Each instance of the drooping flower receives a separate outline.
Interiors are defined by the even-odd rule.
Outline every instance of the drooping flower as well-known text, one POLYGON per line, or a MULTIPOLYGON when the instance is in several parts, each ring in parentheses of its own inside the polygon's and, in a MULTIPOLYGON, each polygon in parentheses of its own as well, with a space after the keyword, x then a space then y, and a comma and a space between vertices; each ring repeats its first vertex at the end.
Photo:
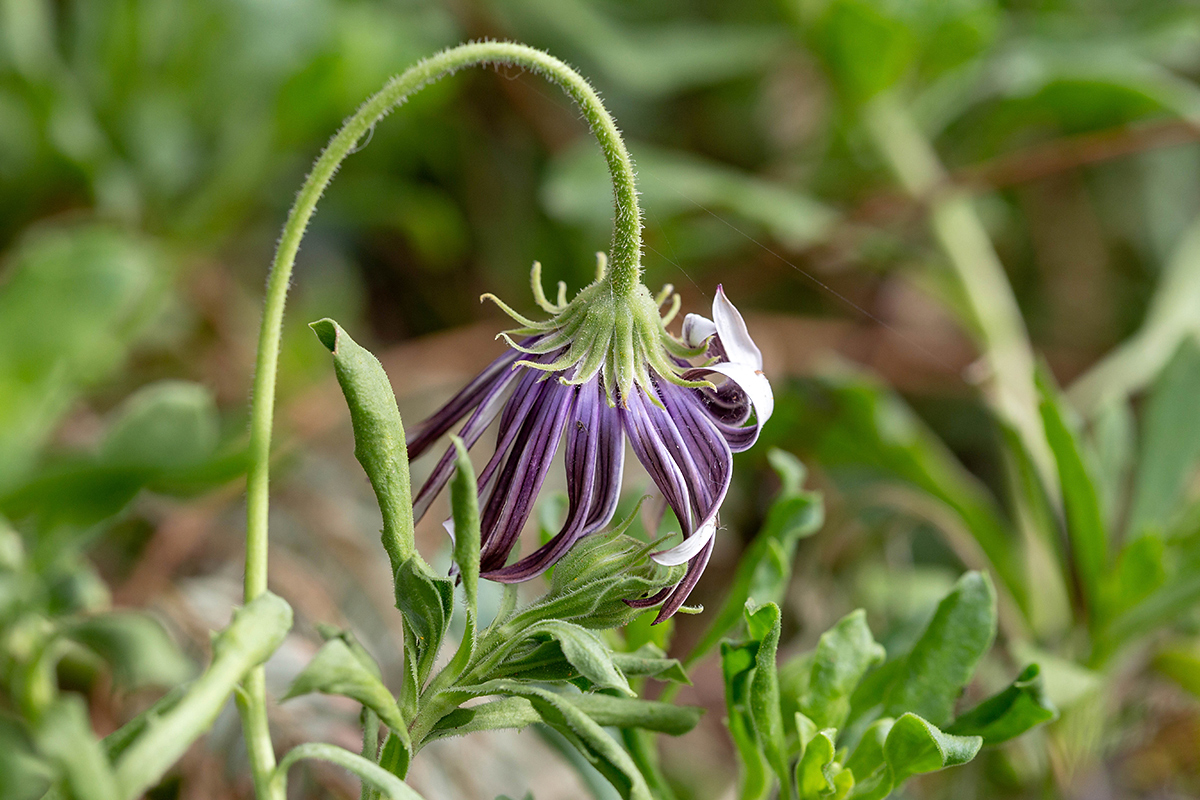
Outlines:
MULTIPOLYGON (((627 599, 635 607, 661 606, 656 623, 671 617, 686 600, 710 559, 720 508, 732 479, 732 453, 750 448, 773 409, 772 389, 762 370, 762 359, 739 313, 718 286, 711 320, 690 313, 684 321, 680 340, 666 330, 680 309, 680 298, 669 285, 655 299, 641 283, 622 293, 607 279, 604 255, 598 253, 598 278, 568 303, 561 282, 556 303, 549 302, 542 289, 539 263, 534 265, 532 283, 536 302, 553 317, 543 323, 528 319, 486 294, 523 327, 501 334, 510 348, 407 437, 410 458, 418 457, 465 417, 459 436, 471 448, 498 417, 496 450, 478 477, 481 514, 481 576, 508 584, 528 580, 547 570, 580 539, 604 528, 613 519, 620 493, 626 439, 680 522, 683 543, 650 555, 663 565, 689 564, 682 581, 651 596, 627 599), (506 564, 564 436, 568 509, 563 528, 548 543, 512 564, 506 564)), ((421 519, 454 470, 454 449, 449 448, 414 499, 415 518, 421 519)))

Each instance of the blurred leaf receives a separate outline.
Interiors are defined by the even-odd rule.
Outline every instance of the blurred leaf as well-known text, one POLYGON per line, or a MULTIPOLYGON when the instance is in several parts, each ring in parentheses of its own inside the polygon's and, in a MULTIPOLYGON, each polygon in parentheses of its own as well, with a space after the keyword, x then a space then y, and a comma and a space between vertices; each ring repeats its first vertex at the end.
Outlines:
MULTIPOLYGON (((667 151, 635 143, 631 147, 636 154, 642 204, 660 221, 674 217, 716 211, 727 211, 765 228, 772 237, 790 249, 798 249, 818 243, 827 235, 835 219, 835 212, 807 195, 686 153, 667 151)), ((542 197, 548 213, 559 219, 596 230, 607 230, 611 224, 612 214, 610 180, 605 163, 590 143, 574 149, 555 162, 542 188, 542 197)))
POLYGON ((38 751, 56 763, 73 797, 79 800, 119 800, 117 783, 110 765, 99 743, 93 735, 85 704, 81 697, 71 695, 58 698, 43 714, 35 733, 35 739, 38 751))
POLYGON ((209 390, 197 384, 181 381, 162 381, 140 389, 125 400, 107 431, 101 450, 101 458, 105 463, 115 466, 142 468, 149 470, 175 470, 197 465, 210 457, 216 448, 219 431, 219 423, 215 402, 209 390))
POLYGON ((992 644, 996 631, 996 596, 990 580, 984 573, 968 572, 959 580, 950 594, 942 600, 929 624, 902 663, 884 699, 884 714, 895 717, 910 712, 945 725, 952 719, 955 701, 970 679, 979 661, 992 644))
POLYGON ((879 481, 900 480, 947 505, 957 515, 985 553, 993 569, 1021 608, 1028 611, 1025 577, 1016 557, 1016 541, 990 493, 963 466, 895 393, 862 376, 832 378, 805 397, 802 409, 790 432, 796 439, 813 443, 814 455, 825 468, 844 474, 853 489, 879 481))
POLYGON ((756 72, 769 64, 785 43, 785 37, 772 27, 726 21, 722 24, 704 24, 677 17, 667 24, 641 25, 636 28, 620 26, 597 9, 595 4, 581 0, 504 0, 497 6, 520 30, 537 33, 583 53, 591 63, 590 71, 617 85, 623 93, 643 95, 652 98, 694 89, 756 72))
POLYGON ((752 800, 768 797, 771 787, 768 763, 763 749, 759 743, 751 709, 751 682, 755 673, 757 646, 755 642, 734 643, 724 640, 721 644, 721 663, 724 682, 727 715, 725 721, 737 753, 739 764, 739 797, 743 800, 752 800))
POLYGON ((866 0, 829 0, 823 7, 823 12, 812 22, 811 37, 837 87, 851 103, 860 104, 897 83, 911 65, 915 56, 916 44, 911 30, 899 20, 888 15, 884 7, 866 0))
POLYGON ((342 638, 335 638, 326 642, 293 682, 283 700, 314 692, 350 697, 374 711, 391 730, 403 735, 407 734, 407 727, 394 698, 380 680, 377 669, 373 670, 363 664, 361 655, 354 653, 342 638))
POLYGON ((806 692, 800 702, 800 709, 820 728, 841 728, 849 715, 851 695, 869 669, 882 662, 886 656, 883 647, 876 643, 867 625, 865 612, 860 609, 841 619, 837 624, 821 635, 814 656, 806 692))
POLYGON ((1065 519, 1070 550, 1070 567, 1078 577, 1087 605, 1094 613, 1099 600, 1100 582, 1108 567, 1108 538, 1096 486, 1080 440, 1067 419, 1067 412, 1059 400, 1051 378, 1040 369, 1036 378, 1040 395, 1039 407, 1048 443, 1055 459, 1063 501, 1065 519))
POLYGON ((1152 664, 1155 670, 1169 678, 1195 697, 1200 698, 1200 647, 1194 642, 1178 642, 1163 648, 1154 656, 1152 664))
POLYGON ((796 546, 799 540, 816 532, 824 521, 822 498, 818 493, 802 490, 805 471, 802 463, 788 452, 773 448, 767 456, 780 477, 782 485, 780 493, 772 503, 763 526, 739 559, 735 573, 721 606, 706 631, 693 647, 684 660, 685 665, 695 664, 741 621, 746 601, 752 598, 756 603, 782 602, 791 574, 796 546))
POLYGON ((1058 717, 1058 711, 1046 696, 1041 678, 1040 667, 1035 663, 1025 668, 1009 687, 956 718, 945 732, 957 735, 982 737, 984 744, 991 745, 1009 740, 1040 724, 1052 721, 1058 717))
POLYGON ((35 455, 81 390, 106 378, 123 363, 131 345, 146 326, 161 299, 167 272, 161 256, 149 243, 120 231, 96 225, 71 228, 46 228, 24 238, 11 258, 0 292, 0 341, 19 345, 0 349, 0 489, 11 487, 30 468, 35 455))
POLYGON ((1194 338, 1185 338, 1154 386, 1146 407, 1127 529, 1129 537, 1138 537, 1154 530, 1162 531, 1179 511, 1185 484, 1194 476, 1200 454, 1200 426, 1196 426, 1196 398, 1200 396, 1200 347, 1194 338))
POLYGON ((167 634, 160 623, 143 613, 134 611, 113 611, 81 619, 66 626, 63 631, 64 635, 81 644, 102 658, 112 668, 115 680, 126 688, 133 689, 149 686, 173 686, 188 679, 194 672, 193 666, 167 634))
POLYGON ((54 774, 50 765, 36 755, 21 724, 14 718, 0 713, 0 773, 5 779, 0 785, 0 800, 33 800, 44 795, 54 774))
POLYGON ((1104 685, 1104 676, 1070 660, 1029 645, 1013 644, 1014 655, 1020 662, 1037 663, 1045 697, 1050 704, 1059 709, 1066 709, 1090 695, 1104 685))

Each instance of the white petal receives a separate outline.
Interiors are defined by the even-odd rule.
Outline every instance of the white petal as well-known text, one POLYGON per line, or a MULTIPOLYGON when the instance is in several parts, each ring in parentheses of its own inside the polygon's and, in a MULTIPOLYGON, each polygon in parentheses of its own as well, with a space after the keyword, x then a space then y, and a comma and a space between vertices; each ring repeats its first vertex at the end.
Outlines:
POLYGON ((717 333, 730 362, 747 364, 760 371, 763 363, 760 351, 751 338, 742 316, 724 294, 722 286, 718 286, 713 303, 713 316, 717 333))
POLYGON ((716 516, 715 514, 690 537, 686 539, 679 545, 664 551, 651 553, 651 558, 658 563, 667 566, 672 566, 685 563, 695 557, 712 538, 716 530, 716 516))
POLYGON ((719 373, 734 381, 748 396, 754 408, 757 425, 761 426, 769 419, 773 412, 774 402, 770 383, 762 371, 743 363, 721 362, 692 370, 685 374, 689 378, 703 371, 719 373))
POLYGON ((455 539, 455 526, 453 518, 448 518, 443 523, 443 528, 445 529, 453 543, 455 539))
POLYGON ((682 326, 682 336, 686 345, 691 348, 698 347, 718 331, 715 325, 711 320, 696 314, 690 313, 686 316, 682 326))

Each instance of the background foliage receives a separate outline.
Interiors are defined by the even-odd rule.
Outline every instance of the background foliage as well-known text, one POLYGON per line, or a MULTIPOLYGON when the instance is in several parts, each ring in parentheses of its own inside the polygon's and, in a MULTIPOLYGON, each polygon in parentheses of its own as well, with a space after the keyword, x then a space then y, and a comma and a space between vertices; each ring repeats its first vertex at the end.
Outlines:
MULTIPOLYGON (((777 602, 782 705, 812 688, 805 655, 864 607, 867 640, 893 655, 851 691, 877 691, 911 659, 940 602, 968 569, 989 573, 995 590, 997 645, 964 671, 967 698, 917 706, 937 726, 1005 690, 1034 661, 1059 720, 953 770, 909 781, 908 797, 1185 797, 1199 794, 1200 508, 1197 491, 1200 298, 1200 12, 1191 3, 794 0, 735 2, 201 0, 0 2, 0 670, 8 686, 59 685, 82 695, 93 730, 107 735, 204 662, 239 593, 246 402, 263 277, 280 222, 312 158, 339 122, 390 75, 439 48, 472 37, 518 38, 572 62, 598 86, 630 142, 646 207, 648 283, 674 283, 698 312, 723 282, 762 345, 779 404, 761 445, 739 458, 718 550, 694 597, 710 609, 665 631, 631 625, 625 644, 662 646, 687 665, 693 684, 675 697, 711 709, 692 732, 664 743, 662 772, 680 797, 716 797, 746 781, 721 718, 738 719, 723 690, 741 648, 759 649, 766 623, 742 623, 743 598, 777 602), (825 527, 803 537, 770 516, 781 483, 766 461, 771 445, 802 457, 825 501, 825 527), (730 633, 730 653, 694 661, 730 633)), ((335 181, 301 253, 284 343, 271 584, 297 611, 297 626, 269 666, 268 683, 279 698, 320 646, 319 623, 354 629, 394 690, 401 682, 400 640, 369 487, 350 457, 350 430, 327 354, 304 323, 331 316, 383 358, 406 420, 416 421, 499 350, 491 335, 503 326, 477 295, 522 298, 531 260, 575 289, 588 281, 612 223, 604 165, 568 103, 537 77, 480 70, 429 89, 381 126, 335 181)), ((427 796, 577 796, 595 775, 565 766, 556 736, 499 733, 433 743, 411 780, 427 796)), ((226 714, 158 791, 164 796, 219 797, 248 792, 235 717, 226 714)), ((357 706, 309 694, 275 709, 279 742, 331 740, 356 749, 357 706)), ((46 711, 3 696, 0 724, 5 759, 73 745, 28 742, 13 719, 46 711)), ((293 780, 297 793, 342 796, 353 789, 340 772, 315 767, 293 780)), ((433 513, 417 539, 437 568, 451 559, 433 513)), ((493 615, 501 594, 484 582, 479 615, 493 615)), ((883 692, 889 716, 910 708, 883 692)))

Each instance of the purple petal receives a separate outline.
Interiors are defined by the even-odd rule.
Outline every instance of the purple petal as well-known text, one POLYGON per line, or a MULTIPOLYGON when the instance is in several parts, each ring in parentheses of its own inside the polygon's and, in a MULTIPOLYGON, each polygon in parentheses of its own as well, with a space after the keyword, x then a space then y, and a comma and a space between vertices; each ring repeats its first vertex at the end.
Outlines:
MULTIPOLYGON (((441 408, 406 434, 409 459, 416 459, 434 442, 449 431, 467 412, 480 404, 497 383, 508 376, 512 365, 524 355, 516 350, 506 349, 505 353, 495 360, 441 408)), ((522 342, 526 345, 540 337, 532 337, 522 342)))
POLYGON ((590 382, 579 387, 578 394, 567 432, 567 447, 565 455, 569 504, 567 517, 560 532, 533 553, 506 567, 482 574, 486 578, 500 582, 521 582, 541 574, 561 557, 584 534, 593 511, 593 498, 604 488, 597 485, 597 468, 600 455, 600 408, 603 403, 598 382, 590 382))
POLYGON ((503 469, 491 490, 482 515, 481 573, 491 572, 502 567, 532 510, 533 502, 539 491, 558 447, 578 391, 576 387, 563 386, 555 380, 547 380, 538 385, 537 399, 532 411, 521 425, 503 469))
POLYGON ((701 576, 711 556, 715 538, 712 538, 701 552, 690 563, 684 577, 671 592, 663 604, 656 618, 652 624, 659 624, 674 615, 685 602, 701 576))
POLYGON ((639 390, 635 390, 628 399, 628 404, 619 409, 621 420, 635 454, 659 489, 686 531, 693 529, 691 493, 684 473, 674 459, 670 445, 664 441, 654 422, 653 414, 662 412, 650 404, 639 390))

